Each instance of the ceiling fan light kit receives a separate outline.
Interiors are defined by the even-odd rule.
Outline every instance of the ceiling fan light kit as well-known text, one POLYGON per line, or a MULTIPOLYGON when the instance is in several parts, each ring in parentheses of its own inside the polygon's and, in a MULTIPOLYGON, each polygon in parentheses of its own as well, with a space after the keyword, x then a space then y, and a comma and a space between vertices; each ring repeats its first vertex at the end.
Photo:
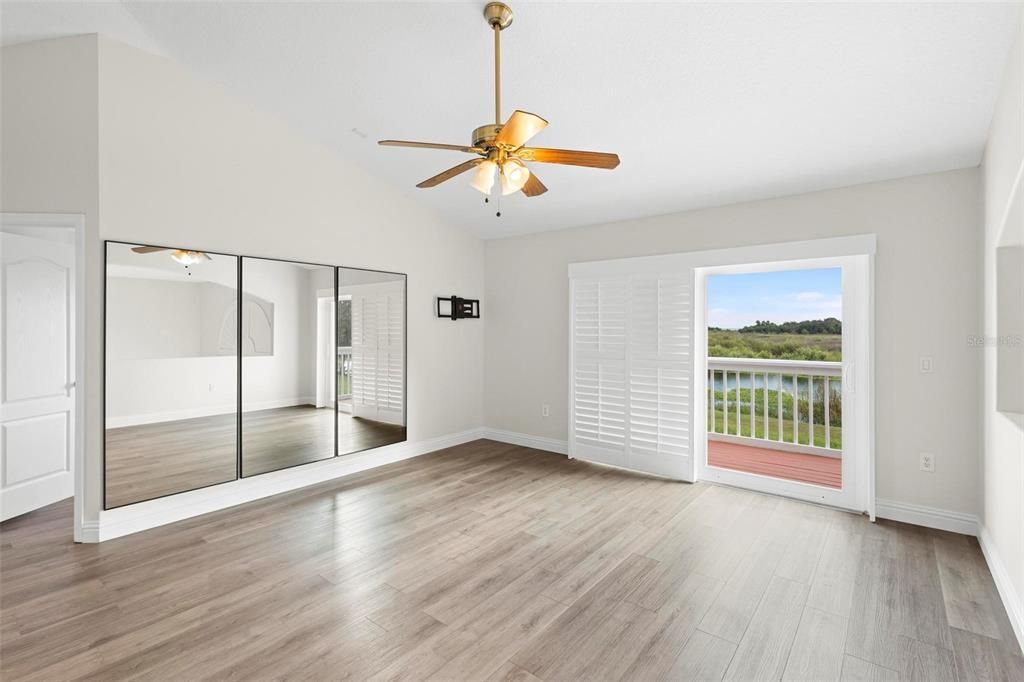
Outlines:
POLYGON ((505 122, 501 122, 500 34, 513 23, 514 15, 510 7, 503 2, 489 2, 484 9, 484 17, 494 34, 494 88, 495 122, 480 126, 473 130, 470 146, 394 140, 380 140, 379 145, 450 150, 477 155, 477 158, 462 163, 417 184, 421 188, 430 188, 470 170, 474 171, 470 186, 488 196, 492 192, 496 174, 500 179, 501 193, 507 195, 521 191, 529 198, 546 193, 547 188, 527 166, 525 162, 548 163, 607 169, 613 169, 619 165, 618 155, 611 153, 525 147, 525 143, 549 125, 547 121, 538 115, 516 109, 505 122))
POLYGON ((206 261, 212 260, 211 256, 205 252, 192 250, 174 249, 166 247, 144 246, 139 246, 131 249, 134 253, 143 254, 170 251, 169 256, 175 261, 187 267, 196 264, 206 261))
POLYGON ((172 259, 181 264, 187 266, 197 264, 202 262, 205 260, 213 260, 206 254, 201 252, 188 250, 182 250, 178 249, 173 251, 171 255, 172 259))

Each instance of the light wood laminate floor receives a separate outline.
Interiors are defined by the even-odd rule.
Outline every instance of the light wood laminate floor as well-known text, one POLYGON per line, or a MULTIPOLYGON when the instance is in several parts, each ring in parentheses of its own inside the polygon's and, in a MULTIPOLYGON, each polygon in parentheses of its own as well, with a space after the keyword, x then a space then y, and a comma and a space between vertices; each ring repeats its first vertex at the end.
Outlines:
MULTIPOLYGON (((110 508, 234 480, 236 476, 236 414, 212 416, 110 429, 106 433, 106 503, 110 508)), ((243 476, 249 476, 334 457, 333 434, 334 416, 331 410, 302 405, 243 413, 243 476)), ((338 413, 338 452, 344 454, 404 441, 405 427, 351 417, 348 413, 338 413)))
POLYGON ((59 504, 0 525, 0 666, 4 680, 125 679, 176 680, 214 679, 667 680, 707 679, 924 680, 1024 679, 1024 664, 975 539, 890 522, 870 523, 863 517, 726 487, 668 482, 489 441, 476 442, 99 545, 70 543, 70 503, 59 504))

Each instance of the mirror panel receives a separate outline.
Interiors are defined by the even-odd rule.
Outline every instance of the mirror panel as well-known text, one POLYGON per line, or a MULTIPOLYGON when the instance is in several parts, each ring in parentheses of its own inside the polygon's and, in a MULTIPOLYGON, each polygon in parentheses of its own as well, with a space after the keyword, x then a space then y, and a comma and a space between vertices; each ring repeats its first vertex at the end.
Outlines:
POLYGON ((237 478, 237 303, 238 257, 179 249, 107 242, 106 247, 105 360, 105 443, 104 506, 108 509, 228 481, 237 478))
POLYGON ((337 317, 337 359, 338 454, 343 455, 404 441, 406 434, 406 275, 341 267, 337 271, 338 292, 337 317))
POLYGON ((335 421, 333 380, 335 375, 334 338, 335 267, 266 259, 242 257, 242 431, 241 464, 242 476, 246 477, 325 459, 335 456, 335 421))

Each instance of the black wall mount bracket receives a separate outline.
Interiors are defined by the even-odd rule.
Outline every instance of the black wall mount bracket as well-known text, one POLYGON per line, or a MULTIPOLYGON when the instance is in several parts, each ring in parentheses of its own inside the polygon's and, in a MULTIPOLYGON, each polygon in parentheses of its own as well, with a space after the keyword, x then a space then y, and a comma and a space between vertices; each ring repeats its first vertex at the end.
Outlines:
POLYGON ((480 303, 478 299, 466 299, 452 295, 449 297, 436 297, 436 313, 438 318, 445 318, 453 320, 464 319, 478 319, 480 316, 480 303))

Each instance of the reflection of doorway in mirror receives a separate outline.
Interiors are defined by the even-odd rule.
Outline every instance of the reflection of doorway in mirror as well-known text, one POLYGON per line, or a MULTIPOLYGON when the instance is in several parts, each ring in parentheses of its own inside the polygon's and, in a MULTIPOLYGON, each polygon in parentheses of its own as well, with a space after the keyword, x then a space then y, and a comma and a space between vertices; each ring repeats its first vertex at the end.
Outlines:
POLYGON ((351 415, 352 406, 352 294, 338 294, 336 314, 337 324, 337 383, 336 390, 338 411, 351 415))

